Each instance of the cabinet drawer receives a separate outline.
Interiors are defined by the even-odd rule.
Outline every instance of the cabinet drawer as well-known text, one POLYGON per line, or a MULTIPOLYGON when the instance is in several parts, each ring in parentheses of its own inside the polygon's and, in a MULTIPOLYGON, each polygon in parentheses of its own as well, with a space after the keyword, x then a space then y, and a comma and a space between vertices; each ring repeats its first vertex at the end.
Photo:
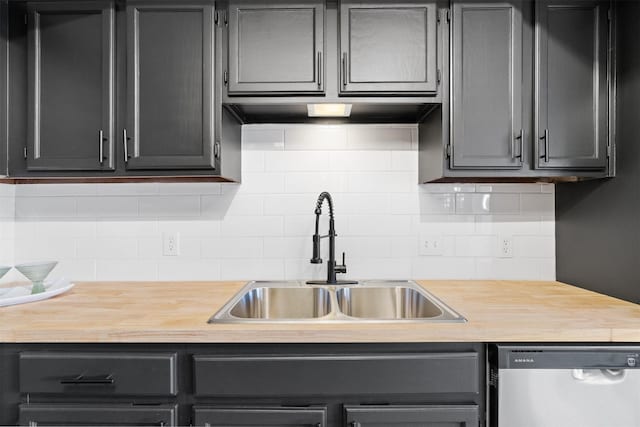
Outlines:
POLYGON ((172 396, 177 394, 176 366, 177 358, 176 353, 149 354, 139 353, 78 353, 56 352, 22 352, 19 357, 20 392, 25 393, 51 393, 113 395, 155 395, 172 396))
POLYGON ((32 427, 41 426, 66 425, 64 426, 77 425, 142 426, 162 426, 167 427, 177 425, 177 405, 138 406, 134 405, 96 405, 74 404, 25 404, 19 406, 19 424, 32 427))
POLYGON ((327 422, 327 412, 326 407, 311 406, 309 407, 194 407, 194 421, 196 426, 209 426, 213 427, 222 426, 226 427, 233 426, 256 426, 293 427, 304 426, 325 427, 327 422))
POLYGON ((331 395, 358 395, 432 393, 479 393, 479 361, 477 352, 460 353, 350 355, 310 356, 194 356, 195 376, 194 380, 195 394, 202 396, 263 396, 304 395, 326 396, 331 395))
POLYGON ((363 427, 386 426, 384 427, 405 426, 438 427, 442 426, 461 427, 478 427, 478 407, 474 405, 388 405, 355 405, 344 407, 345 415, 345 425, 363 427))

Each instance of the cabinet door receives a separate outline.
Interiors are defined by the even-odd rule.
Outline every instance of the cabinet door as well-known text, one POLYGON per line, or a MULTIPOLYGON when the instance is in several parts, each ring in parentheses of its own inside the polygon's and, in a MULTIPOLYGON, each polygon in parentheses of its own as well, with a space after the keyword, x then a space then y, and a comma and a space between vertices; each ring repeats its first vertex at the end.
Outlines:
POLYGON ((215 163, 213 153, 214 125, 213 121, 214 113, 213 74, 214 10, 212 4, 181 3, 174 4, 141 2, 127 2, 127 125, 123 135, 127 169, 154 169, 158 170, 187 169, 214 169, 215 163))
POLYGON ((541 1, 536 3, 536 140, 537 168, 592 169, 605 169, 607 164, 608 124, 607 50, 608 40, 608 2, 604 1, 541 1))
POLYGON ((345 406, 345 426, 352 427, 440 427, 444 426, 451 427, 477 427, 479 418, 478 409, 476 405, 453 405, 431 406, 406 406, 386 405, 382 406, 370 405, 345 406))
POLYGON ((285 407, 263 408, 241 407, 215 408, 200 408, 196 407, 194 411, 195 426, 217 427, 215 426, 235 427, 325 427, 327 420, 326 407, 285 407))
POLYGON ((522 37, 523 30, 522 17, 522 2, 518 0, 486 2, 465 1, 453 3, 452 65, 451 167, 463 169, 517 169, 522 167, 524 152, 524 136, 522 121, 523 106, 521 92, 523 81, 522 56, 523 52, 522 37))
POLYGON ((114 88, 114 6, 111 1, 95 2, 69 2, 29 3, 28 8, 28 123, 26 156, 28 169, 33 171, 110 170, 114 168, 113 156, 114 88))
POLYGON ((340 8, 341 83, 341 93, 414 93, 419 94, 436 92, 437 88, 436 76, 437 72, 436 39, 437 11, 435 2, 415 1, 395 2, 357 1, 342 1, 340 8))
POLYGON ((19 425, 27 425, 31 427, 46 426, 77 426, 98 425, 121 426, 177 426, 177 405, 128 405, 124 404, 116 405, 70 404, 24 404, 19 406, 19 425))
POLYGON ((324 1, 296 1, 280 0, 276 2, 250 1, 236 0, 229 3, 229 65, 228 89, 230 94, 308 93, 322 93, 324 89, 324 1))

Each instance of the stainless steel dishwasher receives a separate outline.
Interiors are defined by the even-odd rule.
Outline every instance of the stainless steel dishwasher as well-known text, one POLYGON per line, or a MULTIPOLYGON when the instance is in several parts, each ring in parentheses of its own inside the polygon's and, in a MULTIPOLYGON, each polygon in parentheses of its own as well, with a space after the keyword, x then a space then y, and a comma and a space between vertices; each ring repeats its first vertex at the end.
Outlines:
POLYGON ((497 427, 640 427, 640 347, 622 346, 539 346, 493 345, 489 347, 489 426, 497 427))

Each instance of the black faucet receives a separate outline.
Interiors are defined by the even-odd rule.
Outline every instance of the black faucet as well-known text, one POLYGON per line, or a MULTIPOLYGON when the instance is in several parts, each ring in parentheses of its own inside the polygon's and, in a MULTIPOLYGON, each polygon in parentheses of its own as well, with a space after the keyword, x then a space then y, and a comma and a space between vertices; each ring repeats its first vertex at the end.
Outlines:
POLYGON ((316 219, 315 222, 315 233, 313 236, 313 254, 310 262, 313 264, 319 264, 324 261, 320 258, 320 239, 329 237, 329 260, 327 266, 327 281, 307 281, 307 284, 357 284, 357 281, 340 281, 336 280, 336 274, 339 273, 343 274, 347 272, 345 261, 345 253, 342 254, 342 265, 337 265, 335 258, 335 240, 336 234, 335 230, 333 204, 331 196, 328 192, 322 192, 318 198, 315 210, 316 219), (329 207, 329 231, 328 235, 321 236, 319 233, 319 220, 322 213, 321 208, 324 200, 327 200, 329 207))

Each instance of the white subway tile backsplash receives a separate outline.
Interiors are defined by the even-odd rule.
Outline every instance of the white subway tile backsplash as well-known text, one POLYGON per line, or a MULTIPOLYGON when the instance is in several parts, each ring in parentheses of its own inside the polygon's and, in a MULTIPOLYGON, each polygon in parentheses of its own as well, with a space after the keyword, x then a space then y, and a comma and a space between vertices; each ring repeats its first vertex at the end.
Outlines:
POLYGON ((414 178, 414 174, 405 172, 379 172, 375 173, 367 172, 361 173, 353 173, 348 176, 348 186, 347 188, 349 192, 372 193, 398 193, 417 192, 418 188, 417 180, 414 178))
POLYGON ((353 236, 405 236, 411 234, 411 216, 408 215, 404 216, 396 215, 392 216, 382 215, 368 215, 364 216, 351 216, 347 218, 347 222, 348 226, 347 231, 348 235, 353 236))
POLYGON ((518 236, 514 238, 514 251, 516 256, 520 257, 543 258, 551 258, 555 259, 555 239, 550 236, 518 236))
POLYGON ((139 198, 139 215, 143 217, 153 218, 158 217, 187 217, 191 216, 196 217, 200 216, 200 196, 192 195, 194 196, 147 196, 139 198))
POLYGON ((254 125, 244 125, 242 131, 242 146, 243 150, 255 150, 259 151, 278 150, 284 150, 284 128, 276 126, 254 125))
POLYGON ((281 151, 265 152, 265 172, 289 172, 299 171, 304 172, 321 171, 325 171, 329 169, 329 153, 325 151, 281 151))
POLYGON ((542 194, 521 194, 521 208, 523 212, 535 213, 542 215, 553 215, 555 208, 555 201, 553 193, 546 193, 542 194))
POLYGON ((257 277, 261 280, 281 280, 285 275, 285 264, 283 259, 258 259, 247 258, 243 259, 224 259, 220 260, 221 269, 220 276, 220 280, 255 280, 257 277))
POLYGON ((236 217, 230 217, 226 218, 221 229, 221 235, 224 237, 279 236, 283 235, 284 225, 283 217, 279 216, 238 216, 236 217))
POLYGON ((148 260, 138 259, 129 261, 109 259, 105 260, 99 258, 96 262, 96 280, 103 281, 155 281, 159 279, 158 272, 158 262, 154 260, 148 260))
MULTIPOLYGON (((332 193, 336 193, 345 192, 347 188, 347 180, 348 176, 343 173, 329 172, 291 172, 286 174, 285 183, 285 193, 316 193, 318 194, 322 191, 328 191, 332 193)), ((279 193, 283 191, 275 190, 270 193, 279 193)))
POLYGON ((138 244, 139 240, 135 238, 101 238, 97 239, 77 239, 76 244, 77 252, 76 257, 82 259, 95 259, 99 258, 108 259, 112 258, 117 259, 134 259, 138 257, 138 244))
MULTIPOLYGON (((315 204, 320 191, 332 192, 336 219, 336 254, 347 253, 348 276, 355 279, 553 279, 555 275, 555 250, 554 185, 538 184, 440 184, 418 185, 417 127, 413 125, 244 125, 243 130, 243 184, 195 183, 145 183, 0 186, 0 264, 51 258, 61 260, 53 276, 63 275, 73 280, 295 280, 321 279, 326 276, 326 264, 310 265, 315 204), (163 256, 163 233, 179 233, 180 247, 179 256, 163 256), (498 258, 497 243, 500 235, 513 238, 514 258, 498 258), (420 255, 422 238, 440 238, 442 254, 420 255)), ((328 233, 328 205, 323 204, 319 233, 328 233)), ((328 258, 328 240, 323 239, 320 256, 328 258)))
POLYGON ((347 149, 347 132, 345 126, 292 125, 285 130, 285 150, 302 150, 306 151, 323 150, 342 150, 347 149))
POLYGON ((392 170, 391 165, 391 152, 385 151, 338 151, 331 153, 329 159, 328 170, 335 171, 351 172, 366 171, 374 171, 379 172, 392 170))
POLYGON ((202 258, 209 258, 225 259, 229 258, 249 258, 254 259, 263 257, 263 239, 254 237, 236 237, 230 238, 225 237, 214 239, 206 239, 202 241, 202 258))
POLYGON ((520 212, 520 194, 507 194, 483 193, 467 194, 463 193, 461 194, 456 194, 456 212, 464 214, 515 214, 520 212))
POLYGON ((24 219, 29 218, 67 218, 76 216, 78 212, 78 208, 76 199, 72 197, 57 197, 53 198, 45 197, 16 197, 15 202, 15 214, 16 218, 24 219))
POLYGON ((114 196, 108 197, 81 197, 77 199, 77 216, 85 218, 115 218, 134 217, 138 216, 138 197, 114 196))
POLYGON ((216 260, 171 260, 160 263, 158 267, 158 280, 163 281, 215 281, 220 279, 220 263, 216 260))
POLYGON ((412 130, 417 126, 387 126, 365 125, 355 125, 347 127, 347 147, 351 150, 412 150, 412 144, 414 136, 412 130))
POLYGON ((452 194, 438 193, 427 193, 419 195, 420 215, 439 214, 453 214, 455 211, 455 199, 452 194))

